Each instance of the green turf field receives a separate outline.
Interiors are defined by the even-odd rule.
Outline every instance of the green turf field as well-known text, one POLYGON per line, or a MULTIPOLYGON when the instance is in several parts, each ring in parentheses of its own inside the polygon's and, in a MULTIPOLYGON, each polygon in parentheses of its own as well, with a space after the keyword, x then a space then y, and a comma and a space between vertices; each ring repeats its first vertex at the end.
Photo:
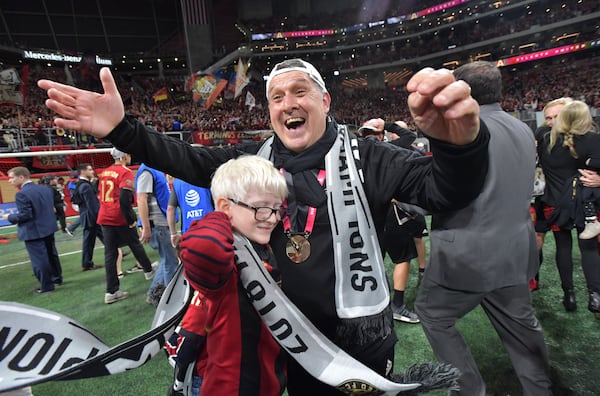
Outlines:
MULTIPOLYGON (((19 302, 59 312, 75 320, 94 333, 109 345, 116 345, 148 330, 153 317, 153 308, 145 303, 145 292, 150 283, 139 273, 128 275, 121 281, 121 289, 131 292, 129 299, 110 305, 104 304, 104 270, 81 272, 80 258, 81 229, 77 229, 74 237, 57 232, 56 239, 63 269, 64 284, 52 293, 37 295, 32 291, 39 286, 33 275, 23 243, 14 238, 15 227, 0 228, 0 234, 9 243, 0 243, 0 300, 19 302)), ((574 273, 579 309, 573 313, 566 313, 561 305, 562 294, 554 261, 553 239, 549 234, 545 244, 545 260, 541 272, 541 289, 532 295, 537 314, 544 328, 551 361, 551 372, 555 395, 600 395, 600 320, 596 320, 587 309, 587 295, 578 255, 574 251, 575 267, 574 273)), ((83 380, 47 383, 33 386, 35 396, 99 395, 147 396, 164 395, 171 381, 172 371, 163 354, 159 355, 140 368, 114 376, 83 380)), ((521 391, 509 360, 482 310, 477 309, 458 323, 472 351, 488 386, 488 393, 494 395, 520 395, 521 391)), ((433 355, 420 326, 396 322, 396 331, 400 340, 397 345, 395 367, 399 371, 413 363, 433 359, 433 355)), ((413 265, 407 296, 408 303, 411 307, 416 295, 416 265, 413 265)), ((94 258, 96 264, 103 264, 103 246, 98 242, 94 258)), ((124 259, 123 270, 134 266, 134 258, 130 255, 124 259)), ((158 258, 157 253, 147 247, 152 262, 158 258)))

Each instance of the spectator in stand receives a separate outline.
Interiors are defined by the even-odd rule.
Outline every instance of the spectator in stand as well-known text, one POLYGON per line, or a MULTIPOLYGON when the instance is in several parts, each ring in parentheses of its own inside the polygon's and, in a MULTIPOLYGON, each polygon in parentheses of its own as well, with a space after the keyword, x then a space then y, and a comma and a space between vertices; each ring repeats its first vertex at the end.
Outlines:
POLYGON ((61 285, 63 281, 61 263, 56 248, 54 234, 57 230, 56 217, 54 210, 54 195, 47 186, 39 186, 32 182, 29 170, 24 167, 16 167, 8 170, 9 183, 19 190, 15 197, 17 209, 17 213, 3 215, 3 219, 18 226, 18 238, 24 241, 32 266, 34 274, 40 283, 40 287, 34 291, 39 294, 53 291, 56 285, 61 285))

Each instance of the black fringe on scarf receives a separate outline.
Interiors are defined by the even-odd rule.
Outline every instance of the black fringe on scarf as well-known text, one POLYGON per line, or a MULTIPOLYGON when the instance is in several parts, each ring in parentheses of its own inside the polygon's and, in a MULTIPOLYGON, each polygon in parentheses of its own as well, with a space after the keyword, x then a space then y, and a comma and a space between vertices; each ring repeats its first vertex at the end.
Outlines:
POLYGON ((380 340, 390 335, 393 330, 393 318, 391 308, 390 305, 379 314, 363 317, 348 319, 340 319, 341 323, 337 327, 334 342, 341 348, 347 350, 353 347, 365 345, 370 343, 375 340, 380 340))
POLYGON ((456 368, 446 363, 436 363, 428 362, 426 363, 421 363, 410 366, 404 373, 393 374, 389 377, 392 381, 400 383, 421 383, 421 386, 413 390, 398 393, 398 395, 407 396, 419 395, 436 390, 459 391, 458 380, 460 376, 460 371, 456 368))
POLYGON ((149 294, 148 295, 148 300, 147 300, 152 306, 157 307, 164 292, 166 288, 163 284, 159 283, 158 283, 151 289, 149 294))

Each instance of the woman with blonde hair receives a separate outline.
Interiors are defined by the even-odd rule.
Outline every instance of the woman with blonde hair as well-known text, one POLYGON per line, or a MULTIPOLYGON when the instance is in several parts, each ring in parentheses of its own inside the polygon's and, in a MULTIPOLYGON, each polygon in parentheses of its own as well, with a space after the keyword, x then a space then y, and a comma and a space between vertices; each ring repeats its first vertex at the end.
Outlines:
MULTIPOLYGON (((550 140, 550 149, 555 144, 562 132, 563 136, 563 145, 569 148, 572 158, 580 158, 574 148, 573 138, 577 135, 584 135, 589 132, 598 133, 598 127, 593 121, 589 107, 584 102, 578 101, 574 101, 570 107, 569 105, 558 119, 556 127, 552 129, 550 140)), ((581 187, 581 196, 585 219, 585 229, 578 235, 582 239, 591 239, 600 234, 600 223, 596 214, 596 207, 595 203, 600 199, 600 189, 585 187, 581 187)), ((593 151, 585 161, 586 168, 596 171, 600 169, 600 147, 593 146, 589 148, 593 151)))
MULTIPOLYGON (((597 128, 592 120, 589 108, 584 102, 574 100, 563 107, 559 113, 550 132, 538 137, 538 155, 546 178, 546 186, 543 198, 545 218, 554 218, 553 214, 558 206, 566 184, 578 174, 578 169, 585 169, 587 160, 600 158, 597 153, 600 149, 600 136, 597 132, 597 128)), ((556 243, 556 261, 564 294, 563 305, 567 311, 575 311, 577 307, 573 282, 572 241, 571 230, 573 225, 551 223, 551 227, 556 243)), ((600 320, 600 256, 597 251, 595 241, 587 239, 578 239, 581 255, 582 265, 589 294, 589 300, 588 309, 600 320)), ((584 228, 579 226, 579 232, 584 228)))

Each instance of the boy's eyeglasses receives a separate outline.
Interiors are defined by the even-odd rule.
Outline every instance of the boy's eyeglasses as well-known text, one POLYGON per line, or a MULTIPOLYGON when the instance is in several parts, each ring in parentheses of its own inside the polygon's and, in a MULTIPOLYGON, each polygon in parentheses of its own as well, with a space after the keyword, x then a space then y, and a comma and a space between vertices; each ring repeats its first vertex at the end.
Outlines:
POLYGON ((250 209, 254 211, 254 216, 255 220, 260 221, 265 221, 269 219, 273 215, 279 215, 279 219, 285 217, 286 213, 286 209, 282 206, 278 208, 264 207, 256 207, 248 204, 241 201, 236 200, 232 198, 228 198, 231 202, 237 205, 250 209))

